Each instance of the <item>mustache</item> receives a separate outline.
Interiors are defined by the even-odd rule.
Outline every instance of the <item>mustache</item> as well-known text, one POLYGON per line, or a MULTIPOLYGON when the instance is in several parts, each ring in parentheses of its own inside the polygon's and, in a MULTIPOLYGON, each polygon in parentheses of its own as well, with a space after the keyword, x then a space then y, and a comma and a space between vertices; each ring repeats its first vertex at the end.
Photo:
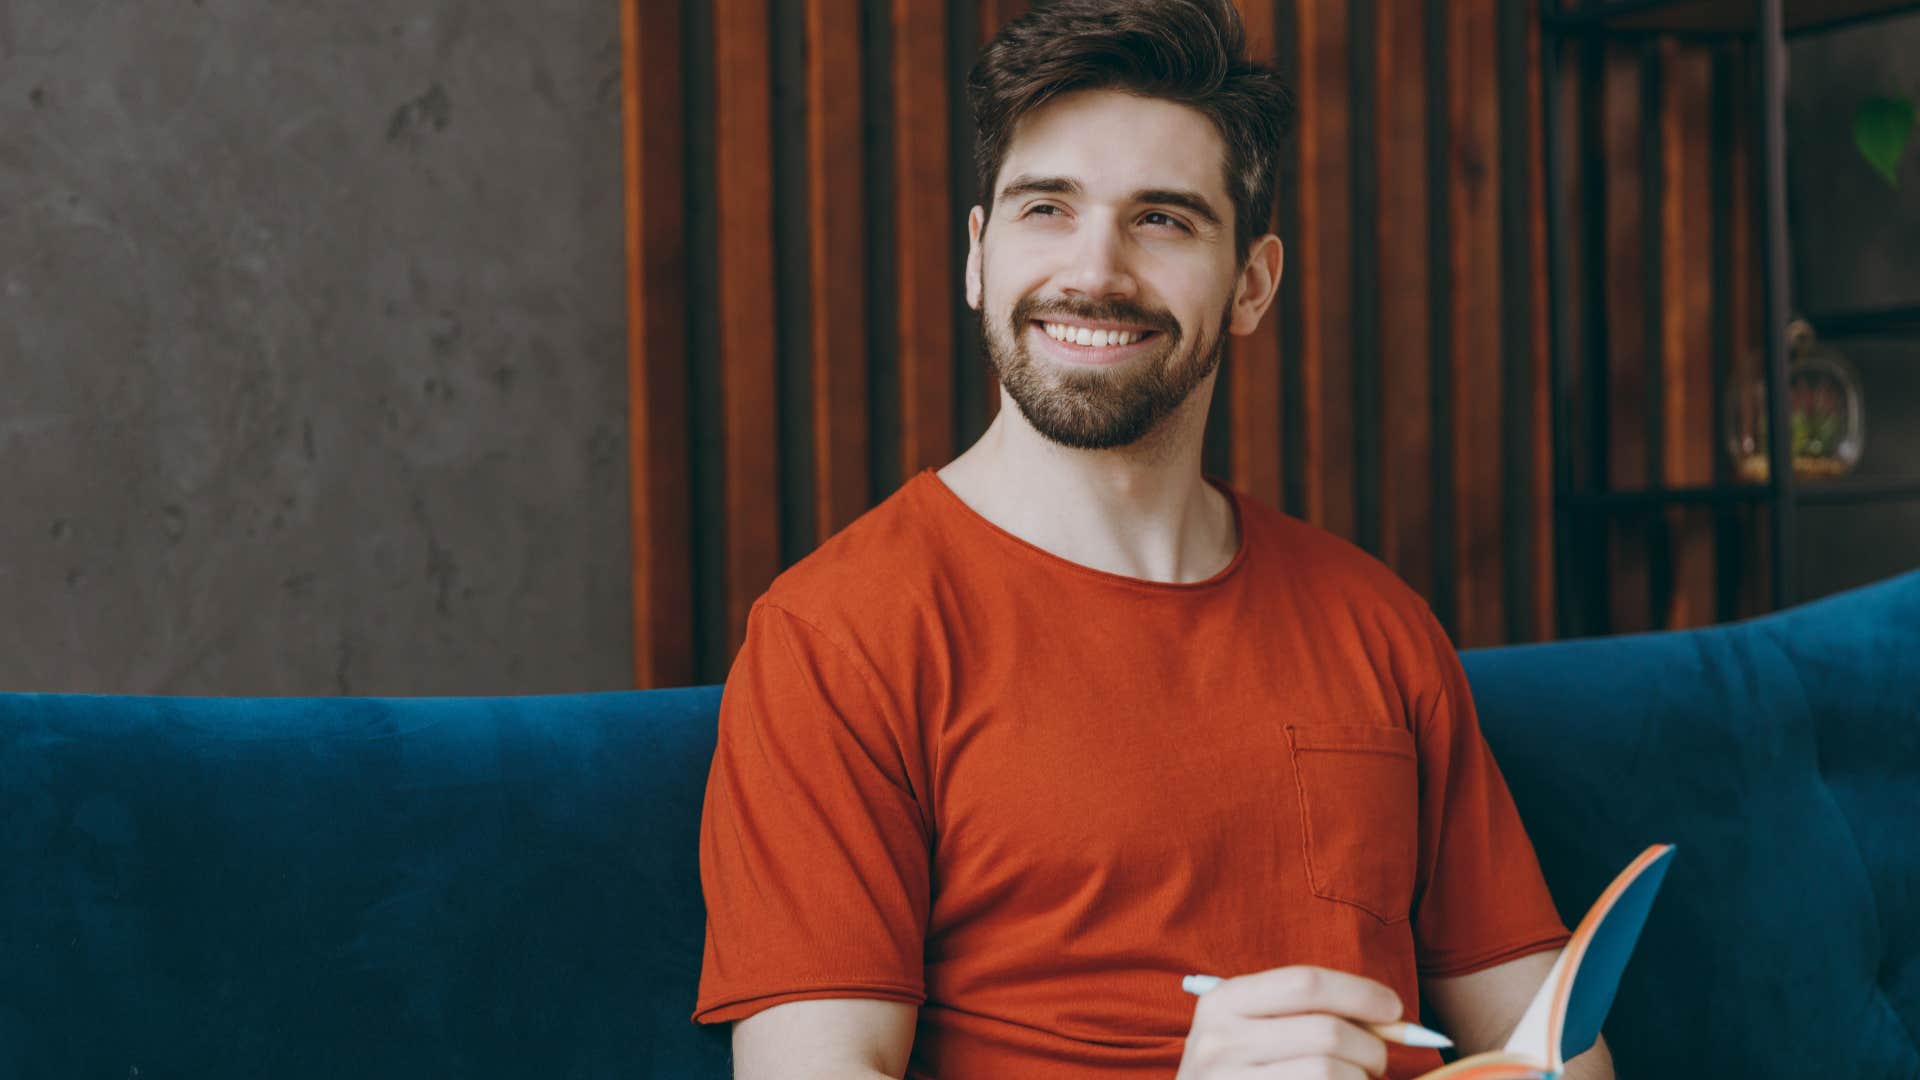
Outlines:
POLYGON ((1065 299, 1043 300, 1026 296, 1015 304, 1009 318, 1016 336, 1025 323, 1051 315, 1069 316, 1093 322, 1112 322, 1145 327, 1163 334, 1172 342, 1177 343, 1181 335, 1178 322, 1169 313, 1152 311, 1132 304, 1113 300, 1075 300, 1065 299))

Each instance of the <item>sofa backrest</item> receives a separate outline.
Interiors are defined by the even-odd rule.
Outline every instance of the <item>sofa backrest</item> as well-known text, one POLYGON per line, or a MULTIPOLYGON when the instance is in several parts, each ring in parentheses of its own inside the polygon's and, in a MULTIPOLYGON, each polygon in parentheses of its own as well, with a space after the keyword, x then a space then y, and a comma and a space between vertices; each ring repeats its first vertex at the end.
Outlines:
POLYGON ((718 687, 642 692, 466 699, 216 699, 0 694, 0 1077, 221 1078, 541 1078, 727 1077, 727 1033, 690 1024, 704 925, 694 843, 718 708, 718 687))
POLYGON ((1920 666, 1920 572, 1758 619, 1694 631, 1630 635, 1472 652, 1464 656, 1486 738, 1511 788, 1557 902, 1571 927, 1614 874, 1648 843, 1674 841, 1678 848, 1604 1030, 1622 1077, 1920 1078, 1920 666))
MULTIPOLYGON (((213 699, 0 694, 0 1076, 9 1077, 601 1077, 726 1078, 727 1031, 690 1023, 704 929, 695 844, 720 688, 469 699, 213 699)), ((1680 846, 1605 1030, 1623 1077, 1920 1078, 1920 625, 1920 573, 1747 623, 1704 630, 1466 652, 1483 728, 1514 793, 1562 912, 1571 924, 1632 854, 1656 840, 1680 846)))

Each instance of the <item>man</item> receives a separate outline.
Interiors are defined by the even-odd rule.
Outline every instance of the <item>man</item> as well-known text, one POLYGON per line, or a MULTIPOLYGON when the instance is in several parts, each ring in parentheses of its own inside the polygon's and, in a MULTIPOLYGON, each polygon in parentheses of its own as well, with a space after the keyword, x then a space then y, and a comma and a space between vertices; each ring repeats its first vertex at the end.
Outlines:
MULTIPOLYGON (((701 865, 709 917, 696 1021, 732 1022, 737 1077, 786 1078, 1409 1077, 1442 1064, 1437 1052, 1386 1044, 1364 1025, 1419 1017, 1423 1001, 1465 1053, 1501 1045, 1568 937, 1475 717, 1458 658, 1426 604, 1370 555, 1201 474, 1202 430, 1226 333, 1249 334, 1275 298, 1283 244, 1265 231, 1288 98, 1272 73, 1244 61, 1243 29, 1225 1, 1058 0, 1007 26, 970 77, 983 205, 971 210, 966 285, 1007 405, 979 441, 943 469, 926 471, 781 576, 757 603, 726 687, 702 826, 701 865), (1180 984, 1191 972, 1230 977, 1197 1001, 1180 984)), ((1571 1077, 1612 1077, 1603 1046, 1573 1064, 1571 1077)))

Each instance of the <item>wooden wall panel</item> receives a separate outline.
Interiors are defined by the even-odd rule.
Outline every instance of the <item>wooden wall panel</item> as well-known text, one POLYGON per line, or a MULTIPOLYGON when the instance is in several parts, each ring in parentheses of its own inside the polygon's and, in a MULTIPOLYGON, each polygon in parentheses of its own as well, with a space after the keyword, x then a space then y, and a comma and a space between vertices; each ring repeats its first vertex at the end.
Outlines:
MULTIPOLYGON (((1006 23, 1027 12, 1030 8, 1029 0, 977 0, 981 45, 990 41, 1006 23)), ((991 368, 983 364, 984 394, 984 420, 990 424, 999 410, 1001 398, 999 383, 991 368)), ((991 193, 981 193, 981 199, 989 198, 991 193)))
MULTIPOLYGON (((1727 364, 1733 372, 1759 372, 1761 287, 1758 259, 1759 215, 1754 192, 1755 159, 1751 100, 1747 89, 1756 76, 1749 53, 1735 50, 1726 62, 1732 69, 1720 88, 1729 115, 1727 139, 1729 146, 1726 163, 1728 196, 1727 279, 1723 332, 1728 342, 1727 364)), ((1748 619, 1772 608, 1764 567, 1769 565, 1767 546, 1770 536, 1763 512, 1749 507, 1735 516, 1736 540, 1730 547, 1742 570, 1735 582, 1732 617, 1748 619)), ((1717 446, 1724 447, 1724 432, 1716 432, 1717 446)))
POLYGON ((961 255, 952 248, 947 121, 949 105, 948 75, 945 69, 948 12, 945 0, 891 0, 895 220, 898 316, 896 329, 902 476, 909 477, 923 469, 942 466, 956 454, 952 393, 956 361, 952 306, 961 255))
POLYGON ((1456 639, 1464 647, 1496 643, 1505 640, 1502 425, 1510 422, 1502 396, 1502 322, 1498 88, 1496 58, 1497 6, 1494 0, 1465 0, 1448 6, 1449 184, 1451 303, 1449 358, 1452 409, 1454 498, 1453 521, 1456 639))
POLYGON ((1290 272, 1300 275, 1301 310, 1292 315, 1300 320, 1302 342, 1302 392, 1306 398, 1303 437, 1305 474, 1304 515, 1309 521, 1343 537, 1354 538, 1356 529, 1353 427, 1352 232, 1352 180, 1349 141, 1351 136, 1348 5, 1300 0, 1293 5, 1299 54, 1297 143, 1300 160, 1297 260, 1291 260, 1290 272))
MULTIPOLYGON (((1544 106, 1539 88, 1542 78, 1542 33, 1537 19, 1528 19, 1526 37, 1527 83, 1536 90, 1529 94, 1528 141, 1528 220, 1532 270, 1530 346, 1533 395, 1524 408, 1530 427, 1532 504, 1534 508, 1529 536, 1533 551, 1533 640, 1551 640, 1555 635, 1557 608, 1555 604, 1552 416, 1549 330, 1549 285, 1546 216, 1548 212, 1545 183, 1544 106)), ((1573 83, 1563 75, 1563 88, 1573 83)))
POLYGON ((805 22, 808 44, 806 69, 808 200, 811 303, 811 356, 816 478, 816 536, 826 538, 850 523, 869 507, 865 218, 868 212, 863 176, 862 75, 859 0, 806 0, 805 22))
MULTIPOLYGON (((1661 393, 1664 401, 1661 476, 1669 486, 1704 486, 1714 480, 1712 375, 1713 317, 1711 238, 1712 206, 1712 57, 1704 47, 1667 41, 1660 46, 1660 129, 1662 174, 1660 272, 1661 393)), ((1698 509, 1670 508, 1665 523, 1671 583, 1658 624, 1667 628, 1708 625, 1715 621, 1715 569, 1711 515, 1698 509)))
MULTIPOLYGON (((797 549, 839 530, 901 479, 951 460, 992 416, 999 390, 963 346, 974 334, 957 302, 965 251, 954 243, 970 203, 962 80, 981 42, 1027 8, 1025 0, 798 0, 791 10, 751 0, 627 4, 625 18, 636 681, 646 686, 722 679, 752 603, 797 549), (808 36, 797 84, 774 86, 773 15, 808 36), (773 102, 800 99, 806 131, 773 130, 773 102), (781 507, 802 498, 812 492, 783 553, 781 507), (809 332, 781 334, 772 312, 805 312, 809 332), (791 401, 778 394, 781 373, 803 373, 791 401), (987 378, 987 409, 972 399, 987 378)), ((1538 23, 1525 0, 1468 0, 1439 7, 1414 0, 1237 0, 1255 54, 1276 59, 1299 101, 1274 219, 1287 250, 1283 293, 1256 334, 1231 341, 1215 443, 1231 483, 1340 535, 1363 542, 1430 600, 1463 647, 1545 636, 1553 624, 1551 487, 1538 23), (1509 76, 1524 69, 1535 85, 1516 98, 1509 76)), ((1699 62, 1676 53, 1647 68, 1631 48, 1605 60, 1601 181, 1585 197, 1608 255, 1602 353, 1584 357, 1613 447, 1605 466, 1615 487, 1710 477, 1717 448, 1698 360, 1718 333, 1737 351, 1752 345, 1751 238, 1731 233, 1726 308, 1700 304, 1703 154, 1699 62), (1685 281, 1665 307, 1653 288, 1685 281)), ((1711 617, 1698 523, 1674 520, 1672 603, 1655 611, 1646 515, 1612 515, 1615 630, 1711 617)), ((1732 168, 1729 198, 1750 203, 1744 167, 1732 168)))
POLYGON ((1382 559, 1424 596, 1435 595, 1432 388, 1432 299, 1429 155, 1429 96, 1427 92, 1426 5, 1422 0, 1381 0, 1376 17, 1377 188, 1380 203, 1376 212, 1380 303, 1381 420, 1380 487, 1382 559))
MULTIPOLYGON (((1235 484, 1251 496, 1273 507, 1283 506, 1283 483, 1280 321, 1284 316, 1278 303, 1272 305, 1253 334, 1230 338, 1222 364, 1231 370, 1226 375, 1230 395, 1226 402, 1230 475, 1235 484)), ((1271 60, 1277 53, 1277 9, 1272 0, 1235 0, 1246 27, 1249 55, 1271 60)), ((1277 225, 1281 193, 1276 191, 1273 223, 1277 225)))
MULTIPOLYGON (((1646 215, 1655 212, 1645 206, 1645 170, 1652 167, 1643 150, 1642 133, 1645 116, 1643 59, 1637 47, 1615 47, 1607 51, 1604 74, 1603 133, 1605 164, 1603 207, 1606 223, 1606 346, 1604 357, 1606 412, 1609 446, 1606 482, 1614 489, 1639 489, 1652 480, 1647 421, 1648 338, 1647 275, 1657 268, 1649 263, 1646 215)), ((1618 631, 1642 630, 1652 628, 1645 516, 1622 514, 1608 522, 1613 591, 1609 597, 1609 624, 1618 631)))
POLYGON ((622 5, 622 38, 628 58, 623 78, 629 330, 629 455, 632 540, 634 671, 638 686, 681 686, 694 679, 686 404, 683 182, 685 143, 681 117, 680 18, 675 5, 648 5, 632 0, 622 5))
POLYGON ((774 232, 769 10, 762 0, 713 0, 715 153, 717 184, 718 328, 724 427, 723 431, 726 593, 723 604, 731 649, 738 650, 751 604, 781 568, 777 441, 777 340, 770 311, 775 290, 769 242, 774 232))

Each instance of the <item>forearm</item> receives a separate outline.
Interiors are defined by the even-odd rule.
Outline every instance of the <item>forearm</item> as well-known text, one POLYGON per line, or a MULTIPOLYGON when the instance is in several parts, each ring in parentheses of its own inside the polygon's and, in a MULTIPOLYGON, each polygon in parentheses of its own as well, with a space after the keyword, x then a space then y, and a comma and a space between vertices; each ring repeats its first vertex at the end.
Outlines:
POLYGON ((1586 1052, 1567 1062, 1567 1068, 1563 1076, 1564 1080, 1615 1080, 1615 1074, 1610 1053, 1603 1039, 1597 1039, 1595 1045, 1586 1052))

